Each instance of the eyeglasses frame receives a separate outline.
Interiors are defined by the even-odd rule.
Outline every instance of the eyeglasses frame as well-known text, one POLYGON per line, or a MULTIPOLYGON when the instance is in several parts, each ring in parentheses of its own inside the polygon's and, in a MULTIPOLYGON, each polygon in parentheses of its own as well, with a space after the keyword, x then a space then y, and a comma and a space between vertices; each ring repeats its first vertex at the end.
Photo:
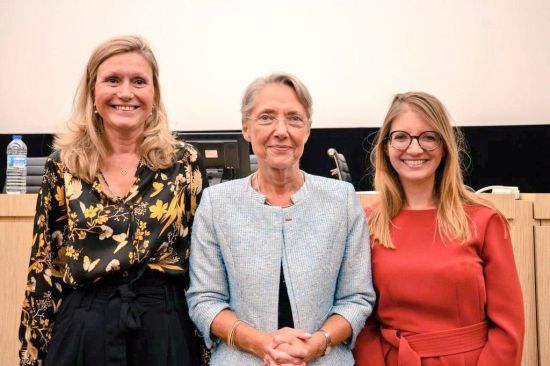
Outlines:
MULTIPOLYGON (((270 126, 274 126, 282 120, 279 118, 273 117, 275 121, 271 124, 267 124, 257 123, 260 125, 266 127, 270 126)), ((311 123, 311 120, 307 119, 303 121, 303 126, 294 126, 290 125, 291 127, 300 128, 306 127, 307 125, 311 123)), ((247 117, 246 119, 254 122, 258 122, 259 121, 259 117, 253 118, 251 117, 247 117)), ((286 117, 282 119, 283 123, 284 122, 287 127, 289 126, 289 121, 286 117)))
POLYGON ((434 131, 425 131, 418 135, 414 136, 405 131, 398 130, 394 131, 393 131, 387 135, 384 139, 384 141, 388 142, 390 146, 397 150, 401 151, 405 151, 409 148, 412 143, 413 140, 416 139, 419 147, 425 151, 433 151, 440 147, 442 143, 442 138, 441 136, 438 132, 434 131), (393 134, 398 132, 403 133, 404 133, 409 136, 409 144, 403 149, 398 148, 392 145, 391 142, 391 138, 393 134), (432 133, 436 135, 439 139, 437 146, 432 149, 427 149, 423 147, 420 141, 420 137, 426 133, 432 133))

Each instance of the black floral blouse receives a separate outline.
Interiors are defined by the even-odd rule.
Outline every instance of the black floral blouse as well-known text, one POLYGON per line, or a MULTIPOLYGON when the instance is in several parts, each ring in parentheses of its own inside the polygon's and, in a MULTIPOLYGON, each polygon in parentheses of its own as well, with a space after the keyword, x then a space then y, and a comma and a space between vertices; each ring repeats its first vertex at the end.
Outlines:
POLYGON ((42 187, 38 196, 28 277, 19 333, 21 344, 21 365, 40 365, 45 357, 51 338, 55 315, 61 304, 65 292, 97 281, 111 273, 133 269, 145 265, 152 269, 183 278, 187 275, 191 224, 202 190, 208 183, 200 166, 197 150, 189 144, 177 146, 176 161, 170 168, 152 171, 141 161, 138 166, 134 183, 126 197, 114 199, 107 196, 97 177, 91 185, 72 175, 60 160, 58 152, 52 154, 46 163, 42 187))

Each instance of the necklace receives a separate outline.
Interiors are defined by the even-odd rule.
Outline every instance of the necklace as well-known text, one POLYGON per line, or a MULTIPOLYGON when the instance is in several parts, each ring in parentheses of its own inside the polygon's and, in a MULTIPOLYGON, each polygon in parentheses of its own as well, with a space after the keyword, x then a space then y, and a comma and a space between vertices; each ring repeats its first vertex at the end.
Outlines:
MULTIPOLYGON (((125 176, 127 176, 130 171, 130 169, 137 169, 137 167, 128 168, 122 167, 118 167, 120 175, 125 176)), ((139 161, 138 164, 139 166, 139 161)))
MULTIPOLYGON (((254 177, 256 181, 257 191, 261 194, 265 196, 265 199, 264 204, 269 206, 273 206, 274 205, 270 202, 269 201, 266 194, 262 193, 260 183, 259 176, 259 172, 256 172, 254 176, 254 177)), ((284 208, 290 207, 294 205, 294 202, 291 200, 289 205, 284 206, 280 206, 284 208)), ((303 178, 302 182, 302 186, 305 182, 305 177, 302 173, 302 178, 303 178)))
POLYGON ((119 165, 114 162, 110 165, 114 166, 112 170, 118 170, 119 174, 123 176, 127 176, 131 172, 136 170, 140 163, 140 160, 138 156, 137 164, 134 159, 133 157, 121 162, 129 163, 132 165, 126 164, 125 163, 126 166, 117 166, 115 165, 119 165))
POLYGON ((116 200, 120 200, 122 197, 114 193, 110 187, 108 182, 101 170, 98 173, 98 174, 101 179, 105 184, 105 188, 107 188, 109 195, 110 196, 112 197, 116 200))
MULTIPOLYGON (((260 194, 264 194, 261 191, 260 183, 259 179, 259 175, 257 172, 254 177, 255 177, 256 182, 257 190, 260 194)), ((272 205, 268 200, 266 195, 265 194, 265 199, 264 204, 269 206, 273 206, 272 205)))

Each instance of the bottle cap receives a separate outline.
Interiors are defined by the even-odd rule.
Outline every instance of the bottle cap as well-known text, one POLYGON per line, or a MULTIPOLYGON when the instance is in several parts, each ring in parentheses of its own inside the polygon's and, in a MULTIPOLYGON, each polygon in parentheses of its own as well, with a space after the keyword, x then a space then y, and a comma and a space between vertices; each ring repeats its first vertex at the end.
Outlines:
POLYGON ((21 140, 22 138, 22 136, 20 135, 12 135, 12 139, 17 140, 21 140))

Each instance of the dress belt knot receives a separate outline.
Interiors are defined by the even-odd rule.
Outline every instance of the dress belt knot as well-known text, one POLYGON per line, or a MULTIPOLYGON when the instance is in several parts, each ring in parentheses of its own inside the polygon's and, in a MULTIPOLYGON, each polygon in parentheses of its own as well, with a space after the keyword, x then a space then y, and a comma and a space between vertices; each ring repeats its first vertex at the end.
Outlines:
POLYGON ((449 355, 470 351, 481 348, 486 344, 488 335, 488 326, 486 320, 474 325, 434 332, 413 334, 405 336, 401 335, 399 330, 387 328, 381 328, 381 333, 384 340, 394 347, 398 349, 398 366, 421 366, 421 357, 433 357, 449 355))
POLYGON ((137 296, 135 292, 131 289, 129 284, 124 284, 116 288, 118 289, 111 295, 111 301, 115 300, 117 295, 119 296, 121 304, 120 305, 120 326, 122 331, 141 329, 141 316, 145 311, 144 307, 135 301, 137 296))
POLYGON ((137 295, 131 287, 130 283, 118 285, 109 296, 106 311, 106 340, 108 347, 106 347, 106 357, 105 366, 127 365, 126 350, 126 343, 125 334, 130 330, 140 329, 141 325, 141 315, 145 312, 145 308, 139 304, 137 295))

